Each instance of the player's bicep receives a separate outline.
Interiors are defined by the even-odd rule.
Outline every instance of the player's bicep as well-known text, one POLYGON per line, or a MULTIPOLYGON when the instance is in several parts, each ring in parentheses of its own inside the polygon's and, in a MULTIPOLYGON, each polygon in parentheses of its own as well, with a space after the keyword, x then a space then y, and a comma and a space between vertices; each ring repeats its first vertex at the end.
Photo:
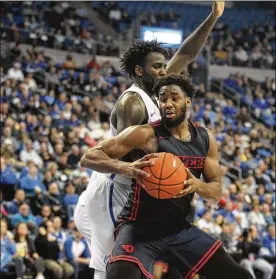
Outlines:
POLYGON ((206 182, 210 182, 214 181, 221 182, 221 171, 219 163, 219 156, 218 145, 212 133, 208 131, 209 139, 209 148, 205 163, 203 172, 204 178, 206 182))
POLYGON ((117 125, 117 129, 118 133, 131 126, 137 125, 146 124, 147 120, 147 115, 145 105, 144 103, 138 95, 139 94, 133 93, 128 93, 128 95, 124 96, 120 101, 116 109, 117 125))

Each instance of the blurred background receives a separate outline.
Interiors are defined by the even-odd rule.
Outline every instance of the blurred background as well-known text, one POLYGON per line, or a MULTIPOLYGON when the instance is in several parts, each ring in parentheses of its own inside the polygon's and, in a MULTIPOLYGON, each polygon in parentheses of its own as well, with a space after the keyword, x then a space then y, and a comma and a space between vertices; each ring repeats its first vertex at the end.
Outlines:
MULTIPOLYGON (((73 213, 79 196, 86 186, 92 171, 79 166, 80 157, 89 149, 105 138, 109 129, 109 115, 118 97, 132 82, 119 69, 119 59, 136 37, 145 40, 157 39, 169 48, 171 57, 185 38, 195 30, 211 11, 211 2, 174 1, 150 2, 143 1, 53 2, 9 2, 1 2, 1 83, 0 110, 1 132, 1 174, 0 178, 1 200, 1 275, 11 278, 51 278, 55 279, 92 278, 93 270, 87 269, 90 255, 85 241, 75 228, 73 213), (77 258, 72 251, 73 241, 83 241, 83 252, 77 258)), ((275 238, 275 100, 276 93, 275 72, 275 2, 228 1, 223 15, 219 20, 201 53, 189 66, 187 70, 198 90, 190 115, 191 119, 212 130, 220 147, 223 193, 220 202, 215 205, 196 197, 193 204, 193 221, 202 229, 220 239, 236 261, 251 271, 259 279, 275 278, 276 247, 275 238)))

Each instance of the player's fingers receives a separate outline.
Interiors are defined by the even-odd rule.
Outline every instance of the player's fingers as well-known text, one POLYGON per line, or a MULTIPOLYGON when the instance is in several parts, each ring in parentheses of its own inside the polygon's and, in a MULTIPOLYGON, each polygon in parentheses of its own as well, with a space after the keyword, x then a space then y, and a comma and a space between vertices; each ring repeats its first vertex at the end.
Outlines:
POLYGON ((177 195, 173 197, 175 198, 179 198, 184 196, 193 192, 193 187, 189 186, 191 187, 188 187, 180 191, 181 192, 177 195))
POLYGON ((142 178, 146 178, 150 177, 150 173, 149 175, 148 173, 138 169, 136 171, 136 177, 138 180, 142 178))
POLYGON ((184 183, 185 186, 193 185, 194 181, 193 179, 187 179, 189 180, 185 180, 184 183))
POLYGON ((151 161, 142 161, 144 162, 140 162, 135 165, 137 169, 138 168, 141 169, 145 167, 152 166, 155 164, 151 161))
POLYGON ((194 177, 193 176, 193 175, 191 171, 187 168, 186 167, 186 171, 188 178, 194 177))
POLYGON ((150 153, 152 154, 148 154, 144 156, 144 157, 139 160, 141 162, 149 160, 153 158, 158 158, 158 154, 156 153, 150 153))

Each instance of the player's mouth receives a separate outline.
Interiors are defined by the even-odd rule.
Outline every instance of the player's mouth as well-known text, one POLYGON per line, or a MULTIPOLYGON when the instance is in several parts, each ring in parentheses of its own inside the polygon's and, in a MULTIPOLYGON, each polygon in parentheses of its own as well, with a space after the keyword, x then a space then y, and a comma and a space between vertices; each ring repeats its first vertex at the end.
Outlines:
POLYGON ((175 113, 171 111, 166 111, 166 115, 165 113, 166 118, 171 118, 175 117, 175 113))

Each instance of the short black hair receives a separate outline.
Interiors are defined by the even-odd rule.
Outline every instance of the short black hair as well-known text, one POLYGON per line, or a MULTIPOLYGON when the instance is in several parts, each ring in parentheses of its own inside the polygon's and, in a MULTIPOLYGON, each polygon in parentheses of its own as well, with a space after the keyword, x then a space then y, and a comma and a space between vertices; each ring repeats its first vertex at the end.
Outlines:
POLYGON ((187 76, 183 75, 170 74, 170 75, 163 77, 157 80, 153 88, 153 91, 156 95, 157 96, 159 95, 159 91, 163 86, 172 85, 176 85, 180 87, 191 99, 193 98, 196 92, 196 89, 194 85, 191 81, 187 76))
POLYGON ((145 64, 145 60, 148 54, 152 52, 155 52, 163 54, 167 59, 168 57, 168 50, 165 48, 161 46, 162 45, 155 40, 151 41, 149 41, 135 40, 132 46, 126 51, 121 59, 120 58, 121 65, 120 65, 122 70, 129 75, 130 79, 131 78, 135 77, 135 66, 137 65, 144 66, 145 64))

